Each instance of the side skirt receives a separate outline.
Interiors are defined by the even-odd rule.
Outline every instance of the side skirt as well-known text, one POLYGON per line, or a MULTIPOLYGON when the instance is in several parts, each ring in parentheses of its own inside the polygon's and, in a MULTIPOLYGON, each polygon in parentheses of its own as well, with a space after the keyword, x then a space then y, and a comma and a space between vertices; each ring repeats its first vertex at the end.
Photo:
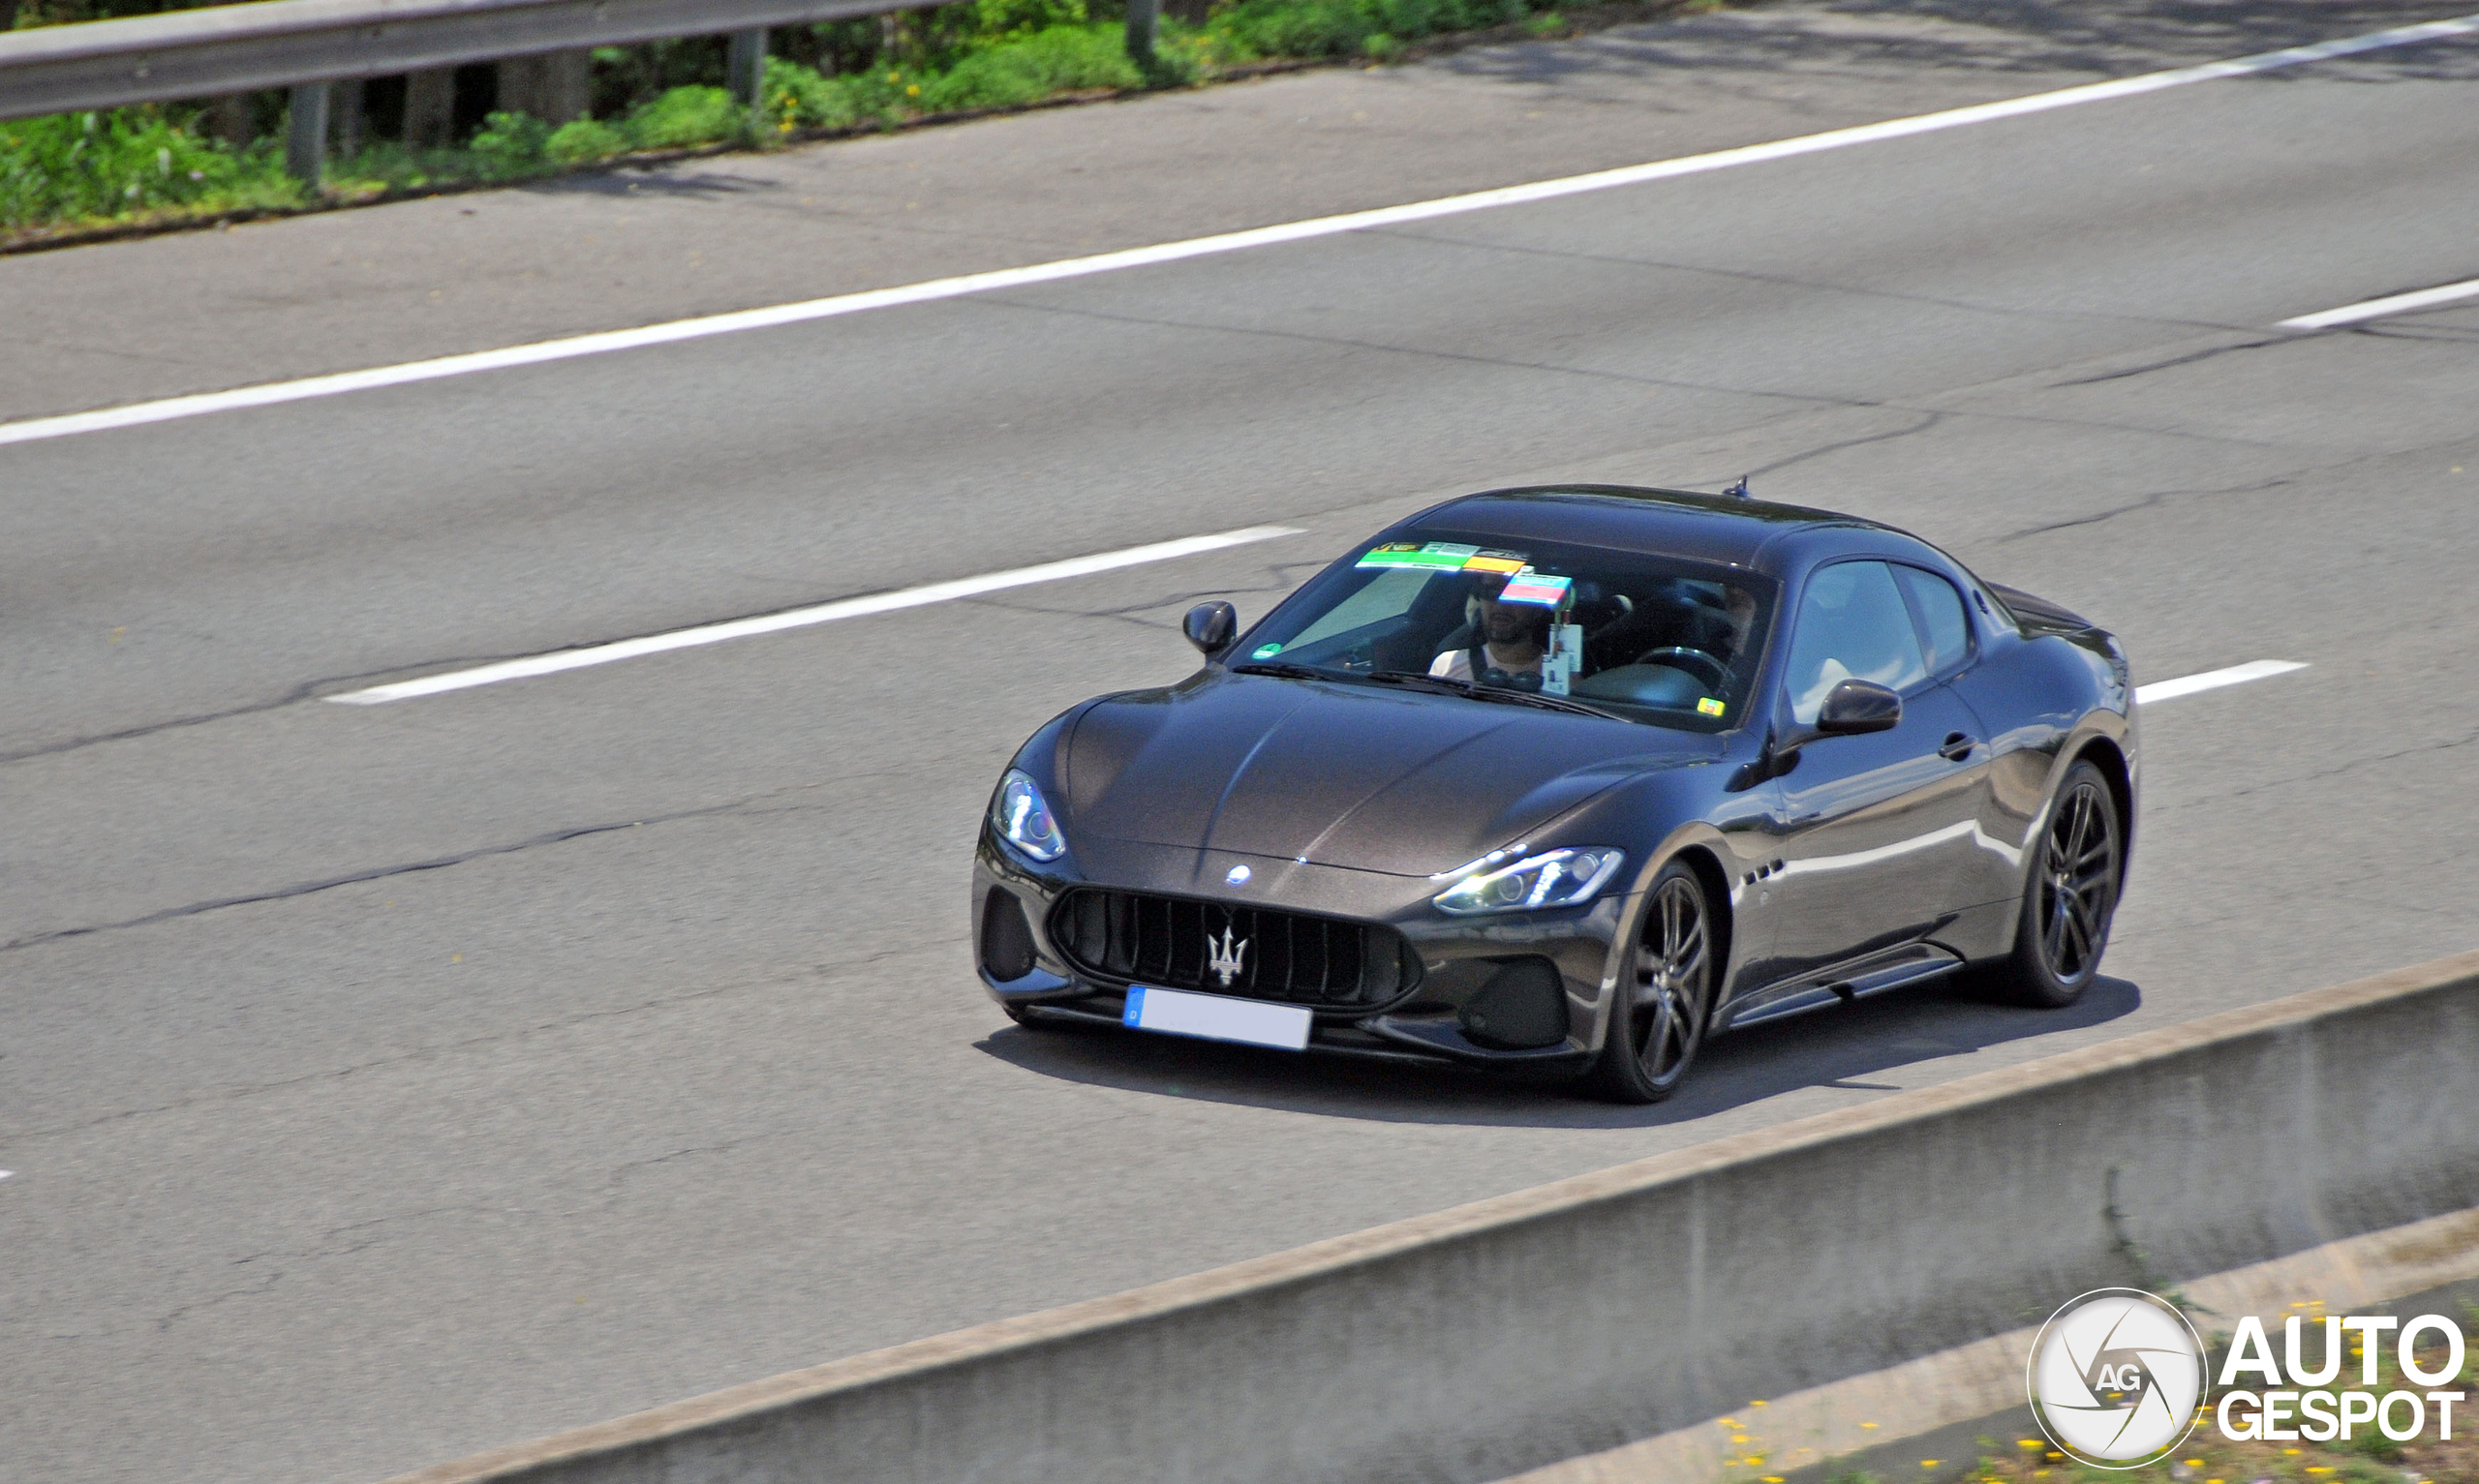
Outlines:
POLYGON ((1947 975, 1963 966, 1964 960, 1952 952, 1931 943, 1912 943, 1838 964, 1767 988, 1725 1008, 1719 1029, 1734 1029, 1852 1001, 1947 975))

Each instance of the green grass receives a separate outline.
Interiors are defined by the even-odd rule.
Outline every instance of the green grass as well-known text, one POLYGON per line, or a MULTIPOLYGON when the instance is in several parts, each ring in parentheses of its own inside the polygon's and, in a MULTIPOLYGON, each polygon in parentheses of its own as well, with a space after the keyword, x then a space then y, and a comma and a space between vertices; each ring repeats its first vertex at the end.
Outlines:
POLYGON ((238 153, 199 138, 190 128, 154 107, 135 107, 112 111, 56 115, 0 123, 0 227, 16 228, 55 222, 142 216, 204 204, 287 205, 301 200, 301 189, 283 175, 280 160, 267 149, 238 153))
MULTIPOLYGON (((1070 93, 1194 83, 1235 66, 1270 60, 1355 57, 1387 62, 1423 37, 1530 20, 1540 35, 1565 27, 1550 0, 1227 0, 1198 28, 1165 20, 1155 57, 1144 68, 1126 54, 1119 22, 1090 19, 1085 0, 969 0, 903 17, 866 63, 833 75, 780 56, 768 58, 761 107, 746 110, 722 88, 700 83, 644 90, 623 116, 552 125, 517 112, 495 112, 465 146, 424 150, 381 140, 329 165, 327 192, 347 201, 453 185, 526 180, 638 151, 716 144, 760 144, 799 133, 893 126, 921 115, 1021 106, 1070 93)), ((148 106, 0 124, 0 230, 15 233, 296 207, 310 203, 307 192, 284 175, 277 137, 239 150, 200 136, 196 113, 148 106)))

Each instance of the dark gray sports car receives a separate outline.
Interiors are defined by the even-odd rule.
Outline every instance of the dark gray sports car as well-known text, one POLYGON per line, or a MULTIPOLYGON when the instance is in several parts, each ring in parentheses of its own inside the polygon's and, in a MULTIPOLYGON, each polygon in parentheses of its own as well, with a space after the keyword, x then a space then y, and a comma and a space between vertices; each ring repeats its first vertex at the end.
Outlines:
POLYGON ((1925 541, 1862 519, 1725 496, 1616 486, 1489 491, 1428 509, 1348 553, 1242 635, 1228 603, 1198 606, 1186 627, 1208 663, 1178 684, 1087 700, 1036 731, 1000 778, 979 838, 970 905, 981 977, 1010 1015, 1026 1025, 1090 1022, 1284 1047, 1576 1074, 1620 1101, 1652 1102, 1674 1090, 1707 1035, 1972 968, 2024 1002, 2063 1007, 2096 980, 2132 835, 2138 763, 2127 659, 2116 638, 2055 605, 1983 582, 1925 541))

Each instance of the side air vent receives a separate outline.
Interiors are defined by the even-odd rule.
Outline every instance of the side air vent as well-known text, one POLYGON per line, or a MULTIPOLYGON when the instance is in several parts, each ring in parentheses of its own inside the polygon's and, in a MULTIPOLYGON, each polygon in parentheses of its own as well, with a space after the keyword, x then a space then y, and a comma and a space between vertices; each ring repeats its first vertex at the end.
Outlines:
POLYGON ((1035 951, 1029 924, 1016 895, 1002 888, 993 887, 985 899, 980 937, 980 954, 983 968, 995 982, 1006 983, 1021 979, 1032 971, 1035 963, 1035 951))

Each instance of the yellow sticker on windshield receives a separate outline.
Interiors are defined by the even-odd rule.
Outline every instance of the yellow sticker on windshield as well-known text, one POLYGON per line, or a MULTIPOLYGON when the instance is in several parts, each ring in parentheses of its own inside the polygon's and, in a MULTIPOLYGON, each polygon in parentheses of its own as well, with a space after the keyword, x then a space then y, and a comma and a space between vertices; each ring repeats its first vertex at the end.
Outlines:
POLYGON ((1699 699, 1697 704, 1697 709, 1700 713, 1718 717, 1726 712, 1726 704, 1717 698, 1705 697, 1699 699))

